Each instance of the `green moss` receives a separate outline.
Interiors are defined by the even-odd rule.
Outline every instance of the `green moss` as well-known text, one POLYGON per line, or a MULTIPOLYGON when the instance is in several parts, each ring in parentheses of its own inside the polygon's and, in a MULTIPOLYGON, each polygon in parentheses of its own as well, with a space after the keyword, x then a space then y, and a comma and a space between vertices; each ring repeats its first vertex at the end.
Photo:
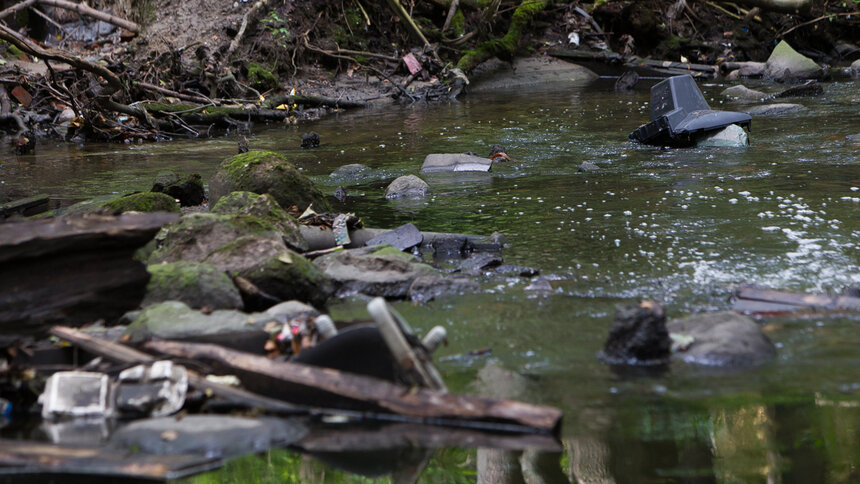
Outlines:
MULTIPOLYGON (((248 73, 248 78, 249 82, 258 87, 264 89, 276 89, 280 87, 280 83, 276 75, 269 69, 255 62, 250 62, 247 67, 248 73)), ((209 110, 210 113, 215 111, 209 110)))
POLYGON ((450 26, 453 30, 456 36, 461 36, 464 34, 465 26, 465 16, 459 8, 452 19, 450 26))
POLYGON ((147 192, 142 192, 129 195, 112 200, 103 205, 104 209, 114 212, 127 212, 131 211, 142 212, 157 212, 161 211, 178 213, 180 211, 179 206, 173 198, 163 193, 147 192))
POLYGON ((463 57, 457 62, 457 67, 465 72, 469 72, 480 63, 493 56, 512 58, 516 50, 520 38, 524 30, 535 16, 545 8, 547 1, 523 0, 514 12, 508 31, 502 39, 493 39, 483 43, 473 50, 466 51, 463 57))
POLYGON ((193 110, 200 107, 195 105, 189 104, 183 104, 179 103, 175 104, 159 103, 147 103, 143 105, 147 111, 152 112, 159 112, 172 113, 193 110))

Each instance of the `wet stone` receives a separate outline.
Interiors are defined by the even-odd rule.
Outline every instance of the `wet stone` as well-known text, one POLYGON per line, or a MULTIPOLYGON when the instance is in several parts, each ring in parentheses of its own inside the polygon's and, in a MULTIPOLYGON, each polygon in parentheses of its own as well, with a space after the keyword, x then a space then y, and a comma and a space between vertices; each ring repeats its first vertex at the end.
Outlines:
POLYGON ((408 295, 410 300, 422 303, 447 296, 464 294, 478 292, 481 286, 476 282, 469 278, 464 276, 453 276, 443 277, 436 275, 422 276, 415 279, 409 288, 408 295))
POLYGON ((526 277, 530 278, 540 274, 539 270, 531 267, 514 265, 503 264, 495 268, 494 273, 502 275, 516 275, 520 277, 526 277))
POLYGON ((429 190, 429 186, 425 181, 414 175, 407 175, 399 177, 393 181, 389 185, 386 189, 385 194, 385 198, 390 199, 419 199, 424 198, 429 190))
POLYGON ((731 99, 743 102, 758 102, 768 97, 768 95, 763 92, 756 90, 754 90, 742 85, 738 85, 727 88, 720 93, 720 94, 731 99))
POLYGON ((423 235, 413 223, 407 223, 391 231, 382 234, 367 241, 365 245, 371 246, 381 244, 387 244, 402 251, 416 246, 422 243, 423 239, 423 235))
POLYGON ((807 109, 803 106, 798 104, 782 103, 775 104, 770 104, 753 107, 746 111, 746 112, 752 116, 776 116, 801 112, 807 109))
POLYGON ((304 149, 315 148, 320 147, 320 135, 315 132, 309 132, 302 135, 301 147, 304 149))
POLYGON ((486 270, 500 265, 504 261, 498 254, 480 253, 474 253, 460 263, 459 268, 462 272, 469 274, 477 275, 482 273, 486 270))

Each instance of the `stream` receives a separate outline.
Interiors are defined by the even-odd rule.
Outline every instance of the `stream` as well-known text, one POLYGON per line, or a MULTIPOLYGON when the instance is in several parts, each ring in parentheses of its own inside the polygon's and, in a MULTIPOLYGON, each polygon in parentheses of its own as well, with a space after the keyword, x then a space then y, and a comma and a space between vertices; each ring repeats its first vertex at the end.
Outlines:
MULTIPOLYGON (((261 128, 248 135, 252 148, 282 152, 330 195, 341 184, 350 196, 335 208, 358 214, 368 227, 391 228, 410 222, 425 231, 505 235, 504 263, 534 267, 552 284, 552 291, 528 291, 529 278, 486 276, 480 293, 437 299, 421 306, 401 301, 393 304, 420 334, 439 323, 447 328, 449 344, 436 352, 436 360, 452 392, 470 392, 478 371, 490 361, 525 378, 519 400, 560 407, 564 411, 563 452, 530 457, 554 467, 544 482, 859 482, 860 474, 860 314, 774 316, 760 322, 778 349, 777 359, 759 368, 728 372, 676 363, 665 374, 618 374, 597 359, 617 305, 648 298, 662 302, 670 318, 698 312, 730 309, 731 288, 746 284, 787 291, 838 294, 860 282, 860 145, 845 138, 860 132, 860 96, 857 82, 827 82, 823 97, 788 100, 808 107, 801 113, 753 119, 749 148, 662 149, 629 143, 626 135, 648 119, 648 83, 629 93, 614 93, 610 82, 598 82, 587 87, 534 89, 469 96, 456 103, 428 106, 392 106, 336 115, 311 124, 261 128), (496 165, 490 173, 422 173, 433 192, 422 201, 387 201, 382 194, 396 176, 417 173, 426 154, 471 151, 486 157, 494 143, 503 144, 514 161, 496 165), (373 170, 358 180, 337 180, 327 175, 347 163, 363 163, 373 170), (301 150, 301 134, 313 130, 321 135, 320 149, 301 150), (597 164, 598 171, 579 172, 585 161, 597 164)), ((16 157, 5 147, 0 164, 0 190, 49 194, 60 205, 95 196, 149 189, 157 172, 168 168, 201 174, 207 181, 223 158, 236 152, 234 135, 210 139, 134 145, 39 143, 35 155, 16 157)), ((388 477, 365 478, 282 450, 236 459, 221 470, 189 479, 194 482, 290 481, 387 482, 388 477)), ((471 449, 436 449, 418 482, 494 482, 481 473, 488 454, 471 449)), ((366 318, 363 299, 349 299, 329 306, 334 319, 366 318)), ((744 105, 721 101, 722 84, 699 84, 713 109, 742 110, 744 105)), ((516 463, 530 459, 509 451, 494 457, 516 463)))

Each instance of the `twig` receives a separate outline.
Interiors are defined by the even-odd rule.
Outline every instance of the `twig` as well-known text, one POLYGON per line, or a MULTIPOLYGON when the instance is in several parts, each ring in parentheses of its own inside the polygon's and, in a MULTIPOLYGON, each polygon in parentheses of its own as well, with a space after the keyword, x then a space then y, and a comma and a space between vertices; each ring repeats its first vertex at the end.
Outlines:
POLYGON ((169 96, 188 101, 195 102, 210 103, 214 104, 211 99, 199 96, 190 95, 184 94, 144 82, 138 82, 137 85, 143 89, 160 93, 169 96))
POLYGON ((744 18, 740 16, 731 12, 723 7, 716 4, 716 3, 709 1, 705 1, 706 4, 736 19, 741 20, 744 18))
POLYGON ((30 11, 43 18, 43 19, 57 28, 65 34, 68 35, 68 33, 64 27, 53 19, 37 8, 30 8, 30 11))
POLYGON ((373 71, 390 82, 393 85, 403 94, 407 96, 411 101, 413 103, 417 102, 416 98, 413 96, 403 87, 390 78, 387 74, 380 70, 368 65, 361 66, 361 67, 369 69, 373 71))
POLYGON ((238 47, 244 37, 247 27, 254 19, 259 11, 267 4, 269 0, 260 0, 253 5, 251 9, 248 10, 243 17, 241 25, 239 30, 226 51, 222 58, 222 65, 228 64, 232 55, 238 47))
POLYGON ((401 19, 406 25, 411 34, 424 44, 431 52, 435 60, 440 64, 444 64, 441 60, 436 52, 409 14, 398 0, 386 0, 389 6, 401 19))
POLYGON ((837 13, 825 15, 817 18, 797 25, 793 27, 778 35, 777 37, 781 38, 798 28, 813 24, 823 20, 840 16, 855 16, 859 15, 855 12, 845 12, 841 13, 837 13))
POLYGON ((74 11, 82 15, 88 16, 110 23, 135 33, 139 33, 140 29, 138 24, 92 8, 84 3, 75 3, 64 0, 38 0, 38 3, 74 11))
POLYGON ((443 33, 448 29, 452 20, 456 13, 459 4, 459 0, 452 0, 450 7, 441 31, 443 33))

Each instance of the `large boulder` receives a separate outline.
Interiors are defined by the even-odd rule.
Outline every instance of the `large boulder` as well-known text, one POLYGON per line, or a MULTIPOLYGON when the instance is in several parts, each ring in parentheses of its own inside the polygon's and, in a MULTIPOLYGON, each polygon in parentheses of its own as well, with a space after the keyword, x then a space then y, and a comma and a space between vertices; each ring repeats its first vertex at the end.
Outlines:
POLYGON ((312 203, 317 211, 326 211, 330 209, 325 197, 316 186, 282 155, 268 151, 249 151, 249 152, 235 155, 223 161, 210 181, 210 204, 214 205, 222 197, 234 191, 248 191, 259 194, 268 193, 276 200, 281 207, 288 208, 294 205, 303 211, 312 203))
POLYGON ((135 344, 153 338, 180 340, 220 344, 236 349, 259 353, 263 351, 264 345, 269 336, 266 327, 271 322, 273 326, 280 324, 277 317, 263 313, 245 313, 238 311, 224 309, 204 312, 190 308, 184 303, 177 301, 166 301, 145 308, 125 330, 124 337, 135 344))
POLYGON ((765 76, 770 79, 779 82, 790 82, 802 79, 817 79, 823 77, 825 70, 820 67, 815 61, 795 51, 788 43, 782 40, 774 49, 766 62, 765 76))
POLYGON ((397 178, 388 185, 385 192, 385 197, 389 199, 419 199, 424 198, 429 190, 429 185, 422 179, 414 175, 405 175, 397 178))
POLYGON ((687 362, 710 366, 733 367, 754 366, 767 362, 776 355, 775 346, 751 318, 728 311, 712 313, 704 313, 670 321, 666 326, 676 344, 673 345, 673 355, 687 362))
POLYGON ((420 262, 412 255, 385 244, 334 252, 315 259, 314 264, 321 268, 338 285, 337 294, 342 297, 357 293, 392 298, 405 298, 408 294, 410 286, 418 277, 428 275, 439 275, 439 271, 428 265, 420 262))
POLYGON ((726 89, 721 92, 721 95, 736 101, 745 102, 758 102, 763 100, 769 96, 763 92, 747 88, 746 86, 740 85, 736 85, 726 89))
POLYGON ((235 277, 240 277, 252 284, 269 299, 269 304, 259 301, 259 294, 249 292, 243 289, 243 297, 247 309, 263 309, 272 305, 272 298, 278 301, 293 299, 307 302, 317 307, 324 307, 326 301, 334 289, 330 280, 323 271, 301 255, 287 248, 283 241, 250 235, 241 237, 219 248, 206 257, 205 262, 213 265, 235 277))
POLYGON ((188 214, 176 224, 166 227, 156 238, 159 247, 149 256, 149 264, 189 260, 209 263, 233 277, 239 277, 250 283, 240 287, 246 309, 262 309, 283 300, 296 299, 322 307, 333 290, 331 283, 321 271, 306 259, 286 246, 280 233, 272 223, 250 215, 227 215, 208 213, 188 214))
POLYGON ((193 261, 179 261, 177 262, 151 265, 146 268, 151 275, 147 288, 146 295, 141 305, 145 307, 161 302, 170 300, 181 301, 193 308, 230 309, 242 309, 243 305, 240 293, 226 273, 212 265, 193 261))
POLYGON ((179 201, 181 206, 192 206, 201 205, 205 200, 205 192, 200 174, 192 174, 181 177, 172 171, 164 171, 157 175, 150 192, 164 193, 179 201))
POLYGON ((166 227, 156 236, 157 248, 149 257, 148 263, 153 264, 183 260, 204 261, 212 252, 242 236, 250 235, 280 241, 282 237, 275 226, 271 223, 262 219, 247 215, 228 215, 209 213, 193 213, 184 216, 177 222, 166 227))
POLYGON ((211 213, 249 215, 263 220, 272 223, 281 235, 285 243, 295 250, 303 252, 308 250, 308 243, 301 234, 297 221, 278 204, 273 197, 267 194, 260 195, 250 192, 241 191, 231 193, 221 198, 211 209, 211 213))

